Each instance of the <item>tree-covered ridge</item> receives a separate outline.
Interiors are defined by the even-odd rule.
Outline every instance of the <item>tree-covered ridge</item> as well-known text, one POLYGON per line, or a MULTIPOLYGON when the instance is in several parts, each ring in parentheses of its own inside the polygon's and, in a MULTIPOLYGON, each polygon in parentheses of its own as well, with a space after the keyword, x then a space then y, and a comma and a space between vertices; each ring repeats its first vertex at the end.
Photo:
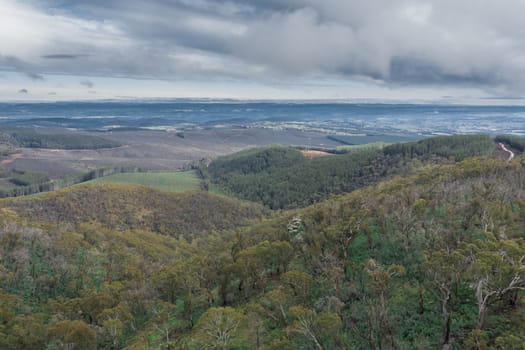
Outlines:
MULTIPOLYGON (((508 166, 499 161, 475 159, 457 165, 435 166, 420 171, 418 175, 407 179, 399 178, 369 189, 357 191, 290 214, 279 222, 259 226, 248 232, 246 246, 255 245, 263 239, 290 242, 301 263, 301 269, 317 288, 312 287, 308 306, 295 299, 297 289, 291 289, 283 277, 277 285, 280 293, 258 290, 253 294, 264 293, 274 304, 265 304, 266 297, 260 298, 265 313, 274 306, 275 315, 280 315, 283 334, 294 329, 304 336, 295 340, 295 348, 358 349, 400 349, 437 348, 452 344, 457 349, 476 349, 477 342, 484 341, 487 348, 502 348, 523 343, 521 319, 525 316, 521 307, 522 296, 519 292, 525 282, 522 262, 525 257, 523 206, 525 195, 524 168, 518 164, 508 166), (295 318, 294 302, 304 307, 300 324, 308 321, 309 327, 300 331, 289 325, 295 318), (321 318, 332 317, 332 324, 337 330, 335 338, 328 325, 318 326, 321 318)), ((257 279, 257 285, 267 286, 275 282, 270 275, 257 279)))
POLYGON ((310 159, 302 156, 299 151, 290 148, 276 147, 246 151, 226 157, 222 157, 208 164, 199 166, 203 176, 212 186, 216 186, 221 190, 240 198, 265 204, 273 209, 297 207, 303 207, 325 198, 332 194, 347 193, 359 188, 374 184, 392 174, 405 174, 423 162, 443 162, 451 160, 459 161, 468 157, 487 155, 493 151, 495 142, 487 135, 455 135, 424 139, 420 141, 393 145, 380 149, 366 149, 346 154, 310 159))
MULTIPOLYGON (((337 289, 350 294, 340 300, 354 310, 345 318, 361 331, 361 339, 368 342, 363 348, 418 348, 434 348, 453 343, 457 349, 505 348, 514 344, 522 344, 524 339, 515 334, 523 315, 520 305, 519 291, 525 284, 525 275, 521 261, 525 258, 525 245, 523 241, 524 168, 517 164, 507 166, 497 161, 474 159, 453 166, 449 165, 424 169, 416 176, 406 179, 399 178, 379 186, 307 209, 309 215, 303 214, 303 240, 311 252, 312 267, 322 269, 323 254, 335 255, 340 261, 339 269, 343 272, 339 279, 349 275, 371 277, 368 293, 379 292, 375 301, 377 308, 373 305, 362 308, 367 297, 366 287, 356 291, 351 288, 355 280, 350 279, 345 287, 344 281, 337 289), (479 347, 474 346, 482 340, 488 345, 479 347), (357 326, 369 323, 368 327, 357 326)), ((372 293, 370 301, 375 303, 372 293)))
POLYGON ((265 171, 271 171, 280 168, 286 168, 293 164, 304 160, 302 153, 296 149, 277 146, 269 146, 271 147, 258 148, 245 150, 234 154, 221 157, 211 163, 208 169, 209 173, 214 177, 226 176, 232 173, 236 173, 245 175, 259 173, 265 171))
POLYGON ((97 223, 111 229, 141 229, 176 236, 182 235, 189 239, 195 235, 205 235, 217 230, 229 229, 241 225, 244 220, 259 218, 265 215, 267 211, 259 205, 199 191, 176 193, 163 192, 144 186, 138 186, 114 184, 84 184, 30 198, 15 199, 5 202, 21 216, 41 222, 54 222, 71 223, 76 225, 84 223, 97 223))
POLYGON ((435 157, 450 159, 456 161, 460 161, 466 158, 476 156, 488 156, 494 149, 494 141, 487 135, 452 135, 450 136, 440 136, 424 139, 416 142, 400 143, 390 145, 384 148, 384 155, 401 155, 406 157, 427 159, 435 157))
POLYGON ((30 128, 8 128, 4 127, 0 129, 0 142, 4 144, 8 144, 13 147, 41 148, 62 149, 89 149, 112 148, 122 146, 118 142, 97 136, 81 134, 55 133, 43 133, 30 128))
MULTIPOLYGON (((349 192, 357 188, 373 183, 390 171, 394 170, 398 164, 397 159, 381 157, 380 152, 373 150, 356 153, 310 159, 302 156, 296 161, 289 163, 285 166, 271 167, 267 170, 246 174, 237 172, 235 167, 229 172, 217 173, 213 162, 208 168, 211 174, 210 178, 211 183, 226 192, 247 200, 263 203, 273 209, 301 206, 305 206, 320 200, 333 193, 349 192)), ((281 152, 300 153, 295 149, 282 149, 281 152)), ((265 163, 272 163, 274 153, 267 158, 265 163)))
POLYGON ((159 196, 159 192, 126 186, 70 189, 40 197, 4 201, 0 215, 0 347, 4 349, 122 349, 428 349, 439 348, 466 349, 519 349, 525 341, 523 298, 525 247, 525 169, 522 163, 476 158, 459 163, 421 167, 412 177, 397 178, 298 210, 288 211, 268 220, 254 222, 248 227, 233 226, 230 230, 191 235, 151 232, 149 225, 125 226, 119 217, 146 217, 149 211, 159 207, 170 208, 175 196, 159 196), (26 213, 34 209, 36 217, 26 213))

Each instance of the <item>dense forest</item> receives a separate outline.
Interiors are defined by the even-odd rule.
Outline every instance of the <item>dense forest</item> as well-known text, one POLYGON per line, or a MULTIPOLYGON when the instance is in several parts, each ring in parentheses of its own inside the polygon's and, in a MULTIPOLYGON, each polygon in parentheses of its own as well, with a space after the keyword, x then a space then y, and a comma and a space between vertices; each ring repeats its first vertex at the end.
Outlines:
POLYGON ((25 187, 50 181, 48 177, 45 173, 35 172, 29 172, 6 168, 0 168, 0 197, 3 190, 13 190, 18 187, 25 187))
POLYGON ((123 230, 128 229, 141 229, 176 237, 183 236, 188 239, 201 235, 206 235, 215 231, 233 228, 240 225, 244 220, 257 218, 269 215, 269 211, 260 205, 211 194, 203 191, 178 193, 155 191, 145 186, 131 186, 116 184, 95 185, 83 184, 57 192, 44 194, 36 197, 24 198, 11 202, 10 207, 22 217, 43 223, 68 222, 77 225, 88 222, 97 222, 107 228, 123 230))
POLYGON ((373 184, 392 175, 406 175, 424 164, 458 161, 473 156, 489 155, 494 150, 494 142, 489 136, 479 135, 457 135, 430 138, 415 142, 394 144, 381 149, 362 149, 354 152, 310 159, 302 156, 301 152, 294 149, 275 146, 264 149, 249 150, 220 158, 208 164, 202 164, 199 168, 201 174, 208 183, 208 187, 215 187, 221 192, 244 199, 261 203, 273 209, 300 207, 307 206, 336 193, 347 193, 359 188, 373 184))
POLYGON ((38 172, 30 172, 13 169, 0 169, 0 198, 24 196, 45 192, 52 191, 78 184, 106 176, 122 173, 131 173, 140 172, 141 168, 131 167, 112 167, 100 168, 79 174, 69 175, 58 179, 50 180, 46 174, 38 172))
MULTIPOLYGON (((520 159, 508 162, 485 156, 470 157, 466 154, 487 154, 493 146, 473 137, 473 144, 487 147, 476 150, 452 150, 447 154, 420 156, 421 143, 408 144, 395 151, 405 161, 417 153, 417 164, 404 176, 389 175, 389 179, 302 208, 271 212, 260 205, 202 192, 168 194, 140 186, 82 185, 29 198, 1 199, 0 203, 0 349, 318 349, 523 349, 525 342, 525 240, 525 165, 520 159)), ((245 175, 277 169, 287 169, 287 162, 318 162, 279 148, 245 152, 225 159, 234 162, 245 175), (281 152, 282 163, 265 163, 272 152, 281 152)), ((469 147, 470 143, 450 142, 451 148, 469 147)), ((378 154, 365 151, 364 159, 378 154)))
POLYGON ((89 149, 112 148, 121 146, 121 144, 115 141, 96 136, 74 133, 39 132, 32 128, 14 128, 2 127, 0 130, 0 140, 2 144, 7 144, 13 147, 41 148, 64 149, 89 149))

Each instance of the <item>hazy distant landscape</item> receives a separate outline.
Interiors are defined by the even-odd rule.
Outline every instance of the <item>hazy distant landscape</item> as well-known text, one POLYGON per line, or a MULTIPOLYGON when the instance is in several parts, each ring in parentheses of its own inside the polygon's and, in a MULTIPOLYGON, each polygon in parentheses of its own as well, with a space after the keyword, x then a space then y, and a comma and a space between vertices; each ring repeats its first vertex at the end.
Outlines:
POLYGON ((434 104, 360 104, 329 102, 252 102, 219 100, 203 102, 195 101, 154 101, 144 102, 136 101, 26 103, 0 103, 0 125, 45 128, 63 128, 75 130, 107 132, 112 131, 130 131, 147 130, 182 131, 198 129, 229 127, 264 128, 284 130, 318 131, 326 134, 375 135, 426 135, 462 133, 515 134, 524 134, 525 106, 438 105, 434 104))
POLYGON ((99 149, 66 149, 69 147, 28 147, 22 144, 12 156, 4 159, 4 167, 26 171, 43 171, 53 178, 76 174, 103 167, 126 166, 156 171, 179 170, 189 163, 230 153, 252 147, 275 144, 328 149, 347 145, 357 145, 380 142, 387 143, 419 140, 433 135, 464 134, 522 134, 525 117, 525 107, 420 105, 349 104, 343 103, 294 103, 274 102, 258 103, 218 101, 198 102, 92 102, 0 104, 0 128, 31 128, 43 135, 64 135, 71 138, 85 135, 113 142, 119 147, 103 147, 99 149))

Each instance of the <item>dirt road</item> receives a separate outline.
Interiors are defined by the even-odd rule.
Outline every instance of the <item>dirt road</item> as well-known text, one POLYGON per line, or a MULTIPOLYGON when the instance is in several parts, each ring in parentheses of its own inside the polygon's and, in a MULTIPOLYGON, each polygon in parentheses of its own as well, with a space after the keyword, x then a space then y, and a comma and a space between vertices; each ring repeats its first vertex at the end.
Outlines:
POLYGON ((507 148, 506 147, 503 143, 499 143, 499 145, 502 149, 503 151, 507 152, 509 156, 508 157, 507 161, 511 161, 515 156, 514 152, 513 152, 507 148))

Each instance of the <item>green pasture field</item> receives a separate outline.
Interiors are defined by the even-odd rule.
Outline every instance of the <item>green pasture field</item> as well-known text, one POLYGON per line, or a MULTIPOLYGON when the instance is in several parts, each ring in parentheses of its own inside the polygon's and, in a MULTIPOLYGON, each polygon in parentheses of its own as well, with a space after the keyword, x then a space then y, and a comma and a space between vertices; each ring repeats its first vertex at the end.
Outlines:
POLYGON ((336 150, 345 150, 352 151, 350 150, 370 149, 380 149, 386 146, 388 144, 387 143, 379 141, 380 142, 375 142, 363 144, 349 145, 344 145, 338 146, 337 145, 336 150))

